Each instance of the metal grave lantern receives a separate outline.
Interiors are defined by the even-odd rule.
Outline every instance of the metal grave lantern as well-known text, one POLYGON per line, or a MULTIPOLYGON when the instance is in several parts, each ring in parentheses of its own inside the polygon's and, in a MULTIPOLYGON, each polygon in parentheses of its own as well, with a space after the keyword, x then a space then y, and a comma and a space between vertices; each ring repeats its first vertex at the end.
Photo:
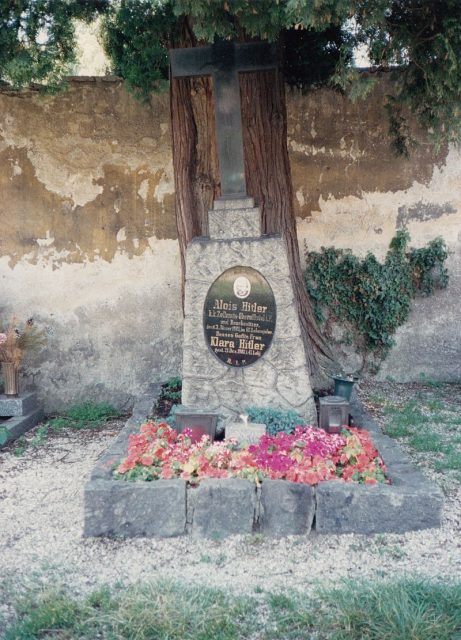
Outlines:
POLYGON ((343 397, 339 396, 326 396, 319 399, 320 410, 319 421, 319 426, 329 433, 339 433, 342 427, 348 425, 350 405, 349 401, 343 397))
POLYGON ((192 412, 185 409, 183 410, 178 410, 175 414, 176 431, 178 434, 182 433, 185 429, 189 429, 191 433, 191 438, 193 442, 197 442, 205 435, 209 436, 210 440, 214 441, 216 433, 216 429, 218 417, 218 413, 192 412))

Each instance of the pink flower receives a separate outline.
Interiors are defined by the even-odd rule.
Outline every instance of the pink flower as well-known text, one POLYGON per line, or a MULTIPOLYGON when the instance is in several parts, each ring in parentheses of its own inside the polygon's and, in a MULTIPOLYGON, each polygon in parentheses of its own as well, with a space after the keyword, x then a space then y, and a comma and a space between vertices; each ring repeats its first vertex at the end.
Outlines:
POLYGON ((188 429, 179 435, 165 423, 146 423, 140 427, 140 433, 130 436, 127 458, 119 465, 116 472, 129 478, 136 477, 136 471, 143 467, 155 467, 154 477, 168 479, 180 477, 196 484, 206 477, 219 478, 238 477, 254 481, 257 485, 266 478, 283 479, 313 485, 326 480, 338 480, 371 484, 386 482, 384 465, 375 448, 367 431, 351 428, 345 429, 342 434, 329 434, 319 428, 308 426, 297 426, 293 434, 279 433, 273 436, 266 434, 261 437, 258 443, 243 449, 237 449, 235 441, 211 442, 207 436, 194 439, 188 429))

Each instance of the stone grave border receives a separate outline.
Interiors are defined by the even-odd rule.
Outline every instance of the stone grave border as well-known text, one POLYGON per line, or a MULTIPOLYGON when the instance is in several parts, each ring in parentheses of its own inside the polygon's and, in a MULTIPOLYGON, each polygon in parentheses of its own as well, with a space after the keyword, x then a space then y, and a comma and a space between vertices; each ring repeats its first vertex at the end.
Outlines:
POLYGON ((84 536, 130 537, 169 537, 189 534, 195 537, 223 538, 230 535, 258 533, 274 537, 307 534, 313 529, 320 533, 357 533, 362 534, 397 533, 441 526, 443 499, 442 491, 420 473, 391 438, 383 434, 374 420, 357 400, 351 404, 355 423, 368 429, 386 465, 392 485, 361 485, 332 481, 324 482, 315 487, 281 480, 265 480, 259 489, 250 481, 239 479, 206 479, 196 488, 188 487, 185 480, 160 480, 152 482, 126 482, 112 479, 112 468, 127 452, 128 438, 150 414, 160 391, 160 385, 152 385, 148 393, 137 402, 132 415, 119 435, 98 461, 84 489, 85 518, 84 536))

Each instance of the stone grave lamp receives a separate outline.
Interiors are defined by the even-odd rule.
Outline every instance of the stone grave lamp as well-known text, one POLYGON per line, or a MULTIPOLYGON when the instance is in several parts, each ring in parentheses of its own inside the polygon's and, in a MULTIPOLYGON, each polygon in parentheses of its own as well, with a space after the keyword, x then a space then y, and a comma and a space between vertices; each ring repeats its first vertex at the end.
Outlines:
POLYGON ((205 435, 209 436, 210 440, 213 442, 215 438, 217 422, 219 414, 210 412, 208 413, 195 411, 191 412, 186 409, 181 409, 176 411, 175 416, 175 421, 176 425, 175 429, 178 434, 182 433, 186 429, 191 429, 191 438, 193 442, 197 442, 205 435))
POLYGON ((343 427, 348 425, 350 404, 346 398, 339 396, 326 396, 319 399, 320 410, 319 413, 319 426, 329 433, 339 433, 343 427))

